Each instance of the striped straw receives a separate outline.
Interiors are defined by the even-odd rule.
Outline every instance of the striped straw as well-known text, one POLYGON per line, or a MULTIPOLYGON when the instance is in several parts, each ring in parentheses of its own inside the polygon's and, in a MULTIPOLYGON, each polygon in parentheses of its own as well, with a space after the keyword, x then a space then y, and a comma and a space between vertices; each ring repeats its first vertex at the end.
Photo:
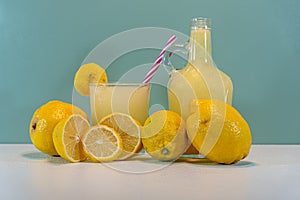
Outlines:
MULTIPOLYGON (((164 54, 169 47, 175 42, 176 38, 176 36, 174 35, 172 35, 166 44, 156 60, 149 71, 145 77, 143 81, 143 83, 149 83, 149 82, 152 78, 162 62, 162 61, 164 54)), ((173 54, 170 52, 169 56, 170 56, 173 54)))

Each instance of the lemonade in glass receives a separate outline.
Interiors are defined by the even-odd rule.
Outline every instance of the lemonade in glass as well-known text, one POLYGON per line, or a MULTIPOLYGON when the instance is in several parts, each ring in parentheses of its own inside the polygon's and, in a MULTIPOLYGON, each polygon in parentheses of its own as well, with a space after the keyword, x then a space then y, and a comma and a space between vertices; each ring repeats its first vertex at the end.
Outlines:
POLYGON ((151 84, 147 83, 108 83, 104 84, 90 83, 90 101, 92 120, 93 125, 97 124, 102 118, 106 116, 115 112, 125 113, 131 116, 143 125, 148 116, 148 111, 149 105, 151 84))

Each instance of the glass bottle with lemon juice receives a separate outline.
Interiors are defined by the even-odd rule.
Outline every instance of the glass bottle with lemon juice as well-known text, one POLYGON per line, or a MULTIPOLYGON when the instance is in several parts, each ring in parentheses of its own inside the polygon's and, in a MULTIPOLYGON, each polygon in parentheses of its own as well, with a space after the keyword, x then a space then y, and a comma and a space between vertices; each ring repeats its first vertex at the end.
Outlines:
MULTIPOLYGON (((182 69, 176 70, 166 57, 164 58, 169 62, 165 62, 170 72, 170 76, 168 84, 168 97, 169 109, 181 115, 186 120, 190 113, 189 106, 192 99, 217 99, 222 100, 229 104, 232 104, 232 98, 233 86, 230 77, 216 67, 212 59, 211 32, 211 20, 207 18, 194 18, 191 20, 190 33, 190 40, 185 47, 186 53, 188 56, 188 64, 182 69)), ((177 50, 175 44, 174 50, 177 50)), ((181 47, 180 51, 182 51, 181 47)))

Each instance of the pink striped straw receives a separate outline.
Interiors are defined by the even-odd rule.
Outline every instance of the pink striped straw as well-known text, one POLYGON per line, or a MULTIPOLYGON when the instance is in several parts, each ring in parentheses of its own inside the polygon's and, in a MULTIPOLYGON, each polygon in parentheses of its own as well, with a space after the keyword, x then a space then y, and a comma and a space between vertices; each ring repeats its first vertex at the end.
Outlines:
MULTIPOLYGON (((145 77, 143 81, 143 83, 149 83, 149 82, 152 78, 162 62, 163 57, 167 49, 175 42, 176 38, 176 36, 174 35, 172 35, 166 44, 156 60, 149 71, 145 77)), ((173 55, 172 54, 172 52, 170 52, 169 56, 173 55)))

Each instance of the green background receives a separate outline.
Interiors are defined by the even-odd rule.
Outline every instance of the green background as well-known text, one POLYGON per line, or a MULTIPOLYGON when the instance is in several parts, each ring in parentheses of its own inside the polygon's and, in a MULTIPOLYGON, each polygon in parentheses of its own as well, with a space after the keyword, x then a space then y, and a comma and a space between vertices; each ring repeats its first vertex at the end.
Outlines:
MULTIPOLYGON (((300 61, 299 57, 300 53, 300 0, 254 0, 248 1, 230 0, 163 1, 159 0, 145 1, 138 0, 116 1, 103 1, 95 0, 91 1, 55 0, 40 1, 36 0, 0 0, 0 101, 1 110, 0 123, 0 143, 30 143, 28 131, 30 118, 37 107, 51 99, 60 99, 72 103, 73 76, 87 54, 99 43, 112 35, 132 28, 153 26, 173 29, 189 35, 189 19, 194 16, 205 16, 213 19, 213 56, 220 69, 230 75, 234 84, 234 105, 248 121, 252 130, 254 143, 300 143, 299 115, 300 111, 300 94, 299 89, 300 61)), ((149 52, 149 54, 140 54, 139 59, 135 60, 136 56, 128 55, 122 62, 122 69, 130 70, 130 66, 153 61, 158 53, 149 52)), ((119 72, 118 68, 111 68, 108 75, 112 77, 119 72)), ((152 96, 165 101, 164 97, 152 96)))

